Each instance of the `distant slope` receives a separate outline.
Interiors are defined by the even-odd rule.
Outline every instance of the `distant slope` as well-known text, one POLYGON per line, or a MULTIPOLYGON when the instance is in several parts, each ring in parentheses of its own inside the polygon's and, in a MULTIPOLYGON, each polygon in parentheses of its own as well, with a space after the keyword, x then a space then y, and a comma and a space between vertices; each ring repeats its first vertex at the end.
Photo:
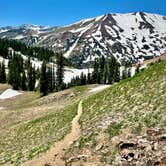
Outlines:
POLYGON ((13 28, 6 28, 0 29, 0 37, 2 38, 17 39, 30 45, 35 45, 45 47, 55 51, 62 51, 65 57, 70 58, 76 63, 86 63, 95 59, 93 58, 103 55, 108 57, 113 55, 121 62, 128 60, 130 60, 134 62, 141 59, 143 60, 153 58, 154 56, 158 56, 166 52, 166 17, 161 15, 145 13, 141 12, 136 13, 122 14, 108 14, 95 18, 90 19, 86 19, 71 25, 64 27, 54 28, 50 28, 25 26, 13 28))
POLYGON ((97 165, 139 165, 137 166, 154 165, 157 163, 166 165, 165 157, 166 155, 166 124, 165 120, 166 114, 166 61, 162 61, 162 62, 155 64, 144 71, 131 78, 121 82, 120 84, 115 85, 108 89, 84 100, 83 105, 83 114, 80 121, 82 128, 82 136, 79 141, 74 144, 70 149, 66 155, 68 163, 80 165, 82 164, 97 165))

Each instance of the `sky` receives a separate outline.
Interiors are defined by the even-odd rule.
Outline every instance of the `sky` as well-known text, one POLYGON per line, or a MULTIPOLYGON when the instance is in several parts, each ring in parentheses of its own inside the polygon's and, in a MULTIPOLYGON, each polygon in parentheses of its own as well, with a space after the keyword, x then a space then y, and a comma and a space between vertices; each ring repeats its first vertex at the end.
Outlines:
POLYGON ((90 18, 102 15, 108 13, 125 13, 143 11, 145 12, 161 14, 166 16, 166 0, 1 0, 0 5, 1 6, 0 13, 0 27, 5 26, 16 26, 24 24, 46 25, 55 26, 62 26, 70 24, 86 18, 90 18))

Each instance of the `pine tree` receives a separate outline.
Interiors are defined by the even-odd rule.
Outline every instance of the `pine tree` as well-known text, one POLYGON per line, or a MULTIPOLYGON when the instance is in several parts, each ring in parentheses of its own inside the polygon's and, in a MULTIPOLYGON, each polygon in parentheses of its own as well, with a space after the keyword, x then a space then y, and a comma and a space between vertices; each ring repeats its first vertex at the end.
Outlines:
POLYGON ((32 89, 34 90, 35 89, 36 81, 36 74, 35 67, 36 66, 32 67, 32 89))
POLYGON ((21 89, 25 91, 26 89, 27 91, 27 80, 25 72, 25 71, 24 69, 22 74, 21 81, 21 89))
POLYGON ((92 81, 94 84, 98 82, 99 82, 99 66, 98 59, 95 59, 94 63, 93 68, 94 69, 92 75, 92 81))
POLYGON ((98 81, 99 85, 101 83, 103 83, 103 77, 105 64, 105 59, 103 55, 99 60, 99 72, 98 81))
POLYGON ((18 90, 21 86, 21 76, 23 69, 23 60, 21 56, 17 54, 14 53, 12 57, 10 58, 8 66, 9 71, 8 74, 8 83, 12 85, 13 89, 14 89, 18 90))
POLYGON ((0 83, 2 83, 2 64, 0 62, 0 83))
POLYGON ((56 87, 57 91, 64 89, 64 81, 63 83, 64 75, 64 59, 62 54, 58 54, 60 55, 58 56, 56 62, 57 66, 56 77, 56 87))
POLYGON ((1 65, 1 72, 0 70, 1 74, 1 83, 6 83, 6 76, 5 65, 4 60, 1 65))
POLYGON ((120 65, 121 64, 117 63, 115 69, 115 82, 120 82, 120 65))
POLYGON ((125 66, 124 69, 122 72, 122 80, 127 78, 128 76, 127 70, 125 66))
POLYGON ((86 74, 85 76, 83 72, 82 71, 80 78, 80 85, 85 85, 86 83, 86 74))
POLYGON ((91 74, 92 73, 88 72, 87 79, 87 84, 92 84, 92 79, 91 74))
POLYGON ((50 93, 54 91, 55 89, 55 75, 54 68, 53 67, 49 67, 47 72, 48 84, 48 92, 50 93))
POLYGON ((104 67, 103 76, 102 80, 103 84, 107 84, 108 82, 108 64, 106 63, 104 67))
POLYGON ((35 89, 36 77, 35 66, 33 69, 32 65, 31 60, 29 57, 26 65, 27 67, 27 88, 29 91, 33 91, 35 89))
POLYGON ((119 64, 114 57, 111 57, 108 62, 108 69, 109 67, 108 72, 108 84, 114 84, 112 83, 116 82, 120 80, 119 76, 120 77, 119 69, 120 65, 119 64))
POLYGON ((39 87, 40 85, 40 92, 41 96, 46 96, 48 93, 48 87, 47 74, 46 67, 46 63, 45 60, 42 64, 40 78, 39 87))

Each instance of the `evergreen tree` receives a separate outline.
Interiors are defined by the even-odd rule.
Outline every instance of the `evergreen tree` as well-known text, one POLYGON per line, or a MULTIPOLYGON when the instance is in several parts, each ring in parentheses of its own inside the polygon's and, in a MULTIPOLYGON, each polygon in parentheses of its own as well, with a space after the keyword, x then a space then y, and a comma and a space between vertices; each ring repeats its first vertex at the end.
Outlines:
POLYGON ((26 89, 27 91, 27 80, 25 72, 25 71, 24 69, 22 74, 21 81, 21 89, 25 91, 26 89))
POLYGON ((6 73, 4 60, 1 65, 1 72, 0 70, 1 74, 1 83, 6 83, 6 73))
POLYGON ((101 83, 103 83, 103 78, 105 63, 105 59, 103 55, 99 60, 99 70, 98 81, 99 85, 101 83))
POLYGON ((8 66, 9 71, 8 74, 8 83, 12 85, 13 89, 14 89, 18 90, 21 86, 21 76, 23 69, 23 60, 21 56, 17 54, 14 53, 12 57, 10 58, 8 66))
POLYGON ((63 81, 64 77, 64 59, 62 54, 58 54, 60 55, 58 56, 56 62, 57 66, 56 77, 56 87, 57 91, 64 89, 65 84, 64 83, 63 81))
POLYGON ((124 69, 122 72, 122 80, 127 78, 128 76, 127 70, 125 66, 124 69))
POLYGON ((99 82, 99 66, 98 59, 95 59, 93 69, 94 69, 92 75, 92 81, 94 84, 98 82, 99 82))
POLYGON ((118 78, 120 74, 119 73, 119 67, 120 65, 119 64, 114 57, 111 57, 108 63, 108 69, 109 67, 108 72, 108 84, 111 84, 119 80, 121 78, 118 78))
POLYGON ((32 65, 31 60, 32 59, 28 58, 27 67, 27 87, 29 91, 33 91, 34 89, 34 85, 33 80, 34 82, 33 75, 34 73, 32 65))
POLYGON ((32 67, 32 89, 34 90, 35 89, 36 81, 36 74, 35 67, 36 66, 32 67))
POLYGON ((51 67, 49 67, 47 72, 48 84, 48 92, 50 93, 54 91, 55 89, 55 74, 53 66, 51 67))
POLYGON ((2 83, 2 64, 0 62, 0 83, 2 83))
POLYGON ((120 82, 120 64, 118 63, 116 63, 115 72, 115 82, 120 82))
POLYGON ((108 66, 107 62, 104 66, 103 76, 102 80, 103 84, 106 84, 108 81, 108 66))
POLYGON ((85 85, 86 83, 86 74, 85 76, 83 72, 82 71, 80 78, 80 85, 85 85))
POLYGON ((48 93, 48 87, 47 74, 46 67, 46 63, 45 60, 42 64, 40 78, 39 86, 40 88, 40 92, 41 96, 46 96, 48 93))
POLYGON ((87 79, 87 84, 92 84, 92 79, 91 74, 92 73, 88 72, 87 79))

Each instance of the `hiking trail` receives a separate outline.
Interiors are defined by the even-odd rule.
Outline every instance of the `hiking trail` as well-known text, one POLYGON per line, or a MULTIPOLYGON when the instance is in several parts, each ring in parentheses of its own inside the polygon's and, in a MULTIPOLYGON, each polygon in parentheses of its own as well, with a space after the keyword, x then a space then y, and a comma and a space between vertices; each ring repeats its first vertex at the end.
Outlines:
POLYGON ((22 165, 26 166, 43 166, 47 165, 52 166, 60 166, 65 165, 65 163, 62 159, 65 153, 65 150, 69 148, 71 144, 79 138, 81 131, 79 123, 79 120, 82 114, 82 100, 81 100, 78 106, 77 114, 72 121, 72 128, 71 132, 64 137, 64 139, 56 143, 55 144, 53 147, 44 154, 42 154, 33 158, 32 160, 28 161, 22 165))

